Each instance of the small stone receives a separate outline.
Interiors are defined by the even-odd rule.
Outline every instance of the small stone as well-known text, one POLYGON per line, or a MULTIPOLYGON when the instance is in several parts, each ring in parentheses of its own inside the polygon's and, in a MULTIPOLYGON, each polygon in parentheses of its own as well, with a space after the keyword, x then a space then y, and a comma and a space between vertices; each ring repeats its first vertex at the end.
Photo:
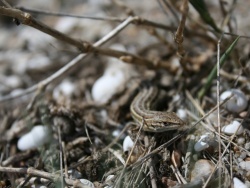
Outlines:
POLYGON ((204 150, 210 147, 210 149, 214 149, 217 145, 217 143, 215 139, 213 134, 206 133, 206 134, 200 136, 200 138, 194 146, 195 151, 199 152, 200 151, 204 150))
POLYGON ((238 115, 242 118, 247 118, 248 114, 248 111, 244 111, 242 112, 238 115))
POLYGON ((214 169, 214 165, 211 161, 203 159, 201 159, 196 162, 194 167, 192 171, 191 172, 191 182, 198 179, 207 179, 214 169))
POLYGON ((53 97, 54 99, 58 99, 59 96, 60 98, 60 94, 61 94, 67 97, 71 97, 74 92, 76 89, 76 88, 73 82, 72 82, 68 80, 66 80, 62 81, 54 90, 53 93, 53 97))
POLYGON ((237 188, 247 188, 247 187, 243 182, 238 179, 239 178, 234 177, 233 179, 234 187, 237 188))
POLYGON ((77 170, 75 169, 71 169, 73 170, 68 170, 68 174, 69 174, 71 178, 75 179, 79 179, 82 178, 82 174, 77 170))
POLYGON ((6 77, 5 82, 5 83, 8 87, 15 88, 20 87, 22 85, 22 81, 21 80, 18 76, 13 75, 6 77))
POLYGON ((130 137, 131 136, 126 136, 123 142, 123 151, 126 152, 131 150, 131 149, 134 145, 134 143, 130 137))
POLYGON ((245 138, 241 137, 240 136, 237 140, 237 142, 239 145, 243 145, 245 142, 245 138))
POLYGON ((109 177, 108 175, 105 181, 105 182, 108 186, 112 186, 114 183, 114 177, 116 176, 112 175, 109 175, 109 177))
POLYGON ((241 160, 242 159, 245 159, 247 155, 247 153, 243 151, 242 151, 240 155, 241 160))
POLYGON ((250 171, 250 161, 243 161, 239 163, 239 166, 244 170, 250 171))
POLYGON ((244 147, 246 150, 250 150, 250 142, 246 143, 244 147))
POLYGON ((47 126, 39 125, 32 127, 31 131, 21 137, 18 141, 17 145, 18 149, 23 151, 26 150, 33 149, 43 145, 43 144, 48 143, 51 139, 52 138, 51 131, 47 126))
POLYGON ((246 157, 245 160, 246 161, 250 161, 250 157, 246 157))
POLYGON ((239 163, 243 161, 243 159, 241 158, 237 158, 237 160, 239 163))
POLYGON ((247 103, 247 99, 245 95, 241 90, 235 89, 231 89, 231 90, 223 92, 220 97, 221 101, 223 101, 230 96, 233 95, 226 103, 225 106, 227 110, 235 113, 239 113, 243 111, 247 106, 248 102, 247 103))
POLYGON ((121 70, 117 70, 116 72, 105 74, 97 80, 96 81, 93 86, 92 91, 92 96, 94 100, 95 101, 101 104, 104 104, 108 102, 114 94, 116 94, 119 90, 120 92, 120 87, 124 85, 126 80, 124 75, 122 71, 121 70))
POLYGON ((178 109, 176 113, 179 118, 180 116, 180 119, 185 120, 183 121, 187 120, 187 114, 185 110, 183 109, 178 109))
POLYGON ((27 62, 26 66, 27 70, 31 71, 34 70, 41 70, 45 69, 51 65, 51 60, 44 54, 36 54, 32 56, 27 62))
POLYGON ((121 132, 120 130, 114 130, 112 133, 113 138, 114 137, 118 137, 121 132))
POLYGON ((236 133, 236 135, 238 135, 242 134, 244 130, 240 123, 238 121, 234 121, 230 124, 226 125, 223 127, 222 128, 222 132, 228 135, 232 135, 236 133))
POLYGON ((85 186, 89 188, 95 188, 94 184, 90 181, 86 179, 80 179, 80 182, 85 186))
POLYGON ((205 142, 199 140, 195 145, 194 147, 195 151, 197 151, 198 152, 203 150, 209 147, 209 145, 205 142))

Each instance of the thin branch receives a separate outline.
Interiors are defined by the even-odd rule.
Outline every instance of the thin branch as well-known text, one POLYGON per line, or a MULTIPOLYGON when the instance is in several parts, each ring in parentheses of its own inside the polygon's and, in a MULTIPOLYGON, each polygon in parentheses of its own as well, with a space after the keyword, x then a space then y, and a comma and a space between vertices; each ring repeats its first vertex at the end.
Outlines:
POLYGON ((30 13, 44 15, 49 16, 64 17, 68 17, 84 19, 98 20, 105 21, 122 22, 127 18, 110 17, 103 17, 84 15, 70 14, 66 13, 52 12, 44 10, 33 9, 22 7, 15 7, 18 9, 22 11, 28 12, 30 13))
MULTIPOLYGON (((147 166, 149 169, 151 183, 151 187, 153 188, 157 188, 156 178, 156 174, 153 164, 153 159, 151 158, 150 157, 147 163, 147 166)), ((148 148, 149 153, 152 147, 152 145, 150 146, 149 140, 148 136, 145 136, 144 138, 145 148, 148 148)))
MULTIPOLYGON (((9 95, 0 97, 0 102, 6 101, 19 97, 29 94, 35 91, 39 88, 47 87, 48 85, 60 77, 64 75, 69 73, 69 71, 76 67, 80 64, 82 60, 89 56, 89 54, 80 54, 63 67, 47 78, 34 85, 29 88, 25 89, 22 93, 9 95)), ((101 39, 94 44, 95 47, 103 45, 105 43, 115 36, 127 26, 130 24, 133 19, 132 17, 128 17, 126 20, 119 25, 113 30, 101 39)))
MULTIPOLYGON (((105 55, 118 58, 123 61, 127 63, 129 63, 146 66, 150 68, 161 67, 169 68, 170 67, 165 67, 164 62, 158 62, 149 60, 130 53, 119 51, 112 49, 106 49, 98 48, 99 45, 93 45, 87 41, 83 42, 70 37, 54 29, 49 27, 41 22, 33 18, 29 13, 23 12, 17 9, 7 8, 0 7, 0 14, 1 14, 19 19, 21 23, 30 26, 39 30, 57 39, 67 43, 76 47, 83 53, 98 53, 102 55, 105 55)), ((139 24, 144 23, 148 23, 151 21, 146 21, 138 17, 130 17, 130 23, 134 23, 139 24)))
MULTIPOLYGON (((217 117, 218 127, 218 131, 219 135, 220 135, 221 135, 221 131, 220 116, 220 105, 219 107, 220 101, 220 48, 221 40, 223 36, 224 35, 222 35, 218 42, 217 49, 217 88, 216 92, 217 96, 217 107, 218 105, 217 112, 217 117)), ((221 156, 222 158, 221 151, 221 137, 219 136, 218 139, 218 144, 219 156, 219 160, 218 164, 219 168, 219 175, 221 175, 222 160, 221 156)), ((219 177, 219 186, 221 186, 221 177, 219 177)))
POLYGON ((35 19, 28 13, 21 11, 17 9, 12 8, 8 8, 0 7, 0 14, 18 19, 22 24, 30 26, 55 38, 61 41, 63 41, 69 44, 77 47, 80 51, 85 52, 86 50, 84 47, 83 43, 79 41, 68 36, 50 27, 35 19))
POLYGON ((60 154, 59 152, 60 156, 60 181, 61 187, 64 187, 64 183, 63 170, 63 151, 62 146, 61 131, 61 125, 57 125, 58 140, 58 144, 60 149, 60 154))
MULTIPOLYGON (((16 7, 17 9, 31 13, 46 15, 57 16, 63 17, 62 16, 66 17, 79 18, 95 20, 109 21, 118 22, 122 22, 126 20, 126 18, 110 17, 101 17, 85 15, 79 15, 64 13, 58 13, 46 11, 42 10, 44 11, 33 9, 29 9, 22 7, 16 7)), ((154 22, 140 17, 136 16, 133 22, 131 22, 132 24, 139 25, 156 27, 157 28, 171 31, 175 31, 176 29, 176 27, 168 26, 161 23, 154 22)))
POLYGON ((67 158, 65 148, 65 143, 66 142, 62 141, 62 149, 63 155, 64 169, 65 177, 68 178, 69 177, 68 172, 67 158))
POLYGON ((184 49, 182 44, 184 40, 183 37, 183 33, 185 28, 185 24, 189 8, 188 7, 188 0, 182 0, 184 1, 183 4, 183 11, 181 20, 179 25, 175 34, 175 41, 177 44, 178 50, 178 54, 181 56, 179 57, 183 57, 185 53, 184 49))
MULTIPOLYGON (((20 168, 2 167, 0 165, 0 172, 10 173, 14 173, 25 174, 37 177, 41 177, 42 178, 47 179, 54 182, 58 182, 59 178, 60 180, 60 175, 53 174, 46 172, 34 169, 35 168, 20 168)), ((77 188, 86 188, 86 186, 82 184, 79 180, 74 180, 66 178, 64 179, 65 183, 70 186, 73 186, 77 188)))
MULTIPOLYGON (((21 7, 18 9, 10 8, 8 9, 4 7, 0 7, 0 14, 3 15, 11 17, 22 17, 24 20, 31 16, 30 14, 20 11, 23 10, 27 12, 39 14, 43 14, 57 16, 64 16, 78 18, 82 18, 96 20, 102 20, 118 22, 123 22, 127 19, 126 18, 108 17, 100 17, 84 15, 81 16, 72 14, 62 13, 55 13, 33 9, 29 9, 21 7), (28 15, 25 19, 24 14, 28 15), (24 15, 17 15, 21 13, 24 15)), ((130 23, 137 25, 148 26, 173 32, 178 28, 171 26, 165 25, 161 23, 159 23, 135 16, 133 21, 130 23)), ((205 38, 209 40, 214 40, 214 39, 207 35, 199 32, 194 31, 190 31, 186 29, 185 31, 187 36, 191 36, 205 38)), ((225 32, 224 35, 238 36, 238 34, 231 33, 225 32)), ((70 42, 75 43, 76 43, 76 47, 78 45, 80 46, 79 42, 73 41, 76 39, 71 39, 74 40, 70 42)), ((243 35, 240 37, 245 38, 250 38, 249 36, 245 36, 243 35)), ((41 23, 37 21, 36 21, 36 23, 41 23)), ((83 47, 81 45, 80 49, 83 47)))

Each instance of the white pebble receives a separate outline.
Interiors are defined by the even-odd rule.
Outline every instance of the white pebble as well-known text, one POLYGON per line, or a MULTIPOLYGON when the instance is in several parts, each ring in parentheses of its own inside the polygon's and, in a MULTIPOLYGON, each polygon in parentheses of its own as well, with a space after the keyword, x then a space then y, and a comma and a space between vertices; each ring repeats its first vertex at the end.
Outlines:
POLYGON ((94 100, 95 101, 101 104, 104 104, 108 102, 114 94, 116 94, 119 90, 125 83, 126 79, 125 80, 125 76, 122 71, 118 70, 115 73, 115 71, 111 73, 105 74, 97 80, 96 81, 93 86, 92 91, 92 96, 94 100))
POLYGON ((21 79, 17 76, 13 75, 6 77, 5 82, 5 83, 8 87, 15 88, 20 87, 22 83, 21 79))
POLYGON ((173 97, 173 101, 176 102, 180 101, 181 97, 181 95, 179 94, 175 94, 173 97))
POLYGON ((195 151, 197 151, 198 152, 203 150, 209 147, 209 146, 214 147, 216 144, 217 146, 217 144, 216 140, 215 140, 213 135, 209 133, 207 133, 205 134, 200 136, 200 138, 196 143, 194 146, 195 151))
POLYGON ((244 137, 240 137, 237 139, 237 143, 240 145, 246 144, 245 143, 245 138, 244 137))
MULTIPOLYGON (((48 46, 50 42, 52 44, 54 39, 49 35, 44 34, 44 33, 37 30, 31 29, 28 27, 26 27, 19 31, 19 37, 22 38, 23 42, 25 41, 26 44, 29 49, 34 50, 43 49, 52 48, 48 46)), ((35 61, 34 64, 36 64, 35 61)), ((46 56, 45 54, 44 56, 46 56)))
POLYGON ((67 97, 73 96, 72 95, 74 92, 76 88, 73 82, 70 81, 66 79, 67 80, 65 80, 62 82, 54 89, 53 94, 53 98, 56 99, 61 95, 59 94, 62 94, 67 97))
POLYGON ((180 65, 180 59, 176 57, 172 58, 170 61, 172 66, 177 67, 181 66, 180 65))
POLYGON ((211 161, 203 159, 201 159, 197 161, 196 162, 192 171, 191 172, 191 181, 198 179, 204 179, 208 178, 210 174, 211 174, 214 169, 214 165, 211 161))
POLYGON ((246 143, 244 147, 246 150, 250 150, 250 142, 246 143))
POLYGON ((241 151, 240 156, 238 156, 242 159, 245 159, 247 157, 247 153, 245 151, 241 151))
POLYGON ((108 175, 105 181, 105 182, 108 186, 112 186, 114 184, 114 180, 115 176, 113 175, 109 175, 109 177, 108 175))
POLYGON ((209 147, 209 145, 205 142, 199 140, 195 145, 194 147, 195 151, 197 151, 198 152, 203 150, 209 147))
POLYGON ((114 137, 118 137, 121 132, 120 130, 114 130, 112 133, 113 138, 114 137))
POLYGON ((178 109, 176 113, 179 118, 180 116, 180 119, 185 120, 183 121, 187 120, 187 112, 183 109, 178 109))
MULTIPOLYGON (((131 65, 124 63, 118 59, 116 58, 109 58, 109 63, 108 61, 107 66, 103 75, 103 76, 96 80, 96 81, 93 86, 92 91, 92 96, 94 100, 95 101, 101 104, 104 104, 108 102, 112 97, 114 95, 122 90, 125 86, 126 82, 134 73, 135 72, 131 69, 131 65)), ((119 44, 115 44, 110 47, 113 49, 124 51, 126 51, 125 47, 119 44)))
POLYGON ((247 188, 247 187, 243 182, 238 179, 239 178, 234 177, 233 179, 234 187, 237 188, 247 188))
POLYGON ((130 137, 131 136, 126 136, 123 142, 123 151, 126 152, 131 150, 131 149, 134 145, 134 143, 130 137))
POLYGON ((80 179, 80 182, 85 186, 89 188, 95 188, 94 184, 90 181, 86 179, 80 179))
POLYGON ((209 143, 208 145, 206 137, 207 139, 208 137, 208 135, 201 135, 200 138, 196 143, 194 147, 195 151, 201 151, 209 147, 209 143))
POLYGON ((223 101, 228 97, 232 95, 233 93, 233 96, 226 102, 225 106, 227 110, 232 112, 237 113, 241 112, 246 108, 248 103, 245 94, 241 91, 237 89, 231 89, 231 90, 223 92, 220 97, 220 100, 223 101))
POLYGON ((52 62, 51 61, 46 55, 47 54, 35 54, 37 55, 33 55, 27 62, 26 67, 27 65, 26 70, 41 70, 45 69, 49 66, 50 66, 52 62))
POLYGON ((62 17, 59 19, 58 20, 55 26, 54 27, 61 32, 66 33, 70 32, 75 26, 79 24, 77 19, 73 19, 69 17, 62 17))
POLYGON ((239 163, 239 165, 241 168, 242 169, 248 171, 250 171, 250 161, 243 161, 239 163))
POLYGON ((222 132, 228 135, 232 135, 236 133, 236 135, 238 135, 242 134, 244 130, 240 123, 237 121, 233 121, 233 122, 229 124, 224 126, 223 128, 222 126, 222 132), (237 130, 237 134, 236 132, 237 130))
POLYGON ((237 162, 239 163, 243 161, 243 159, 239 157, 238 159, 237 157, 237 162))
POLYGON ((43 145, 43 144, 47 143, 51 140, 52 134, 51 136, 51 131, 48 127, 41 125, 37 125, 39 126, 34 126, 31 130, 31 131, 21 137, 18 141, 17 145, 18 149, 23 151, 26 150, 33 149, 43 145))
MULTIPOLYGON (((24 89, 16 88, 18 89, 13 89, 10 93, 11 96, 16 96, 22 94, 24 91, 24 89)), ((29 97, 31 96, 27 95, 21 95, 20 99, 24 101, 29 100, 29 97)))

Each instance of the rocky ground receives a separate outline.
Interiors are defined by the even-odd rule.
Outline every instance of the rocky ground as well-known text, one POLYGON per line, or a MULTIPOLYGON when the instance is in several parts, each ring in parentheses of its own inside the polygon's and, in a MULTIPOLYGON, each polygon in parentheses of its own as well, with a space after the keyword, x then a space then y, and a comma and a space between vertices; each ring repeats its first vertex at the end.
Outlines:
POLYGON ((248 33, 249 23, 249 2, 227 1, 207 1, 185 0, 131 1, 106 0, 64 1, 29 1, 2 1, 0 9, 0 138, 0 187, 160 187, 250 187, 250 154, 249 125, 250 70, 249 55, 250 46, 248 33), (162 92, 156 97, 155 106, 145 103, 152 110, 174 112, 185 122, 185 128, 157 133, 139 129, 145 125, 144 116, 139 123, 132 118, 131 104, 135 97, 144 87, 157 87, 162 92))

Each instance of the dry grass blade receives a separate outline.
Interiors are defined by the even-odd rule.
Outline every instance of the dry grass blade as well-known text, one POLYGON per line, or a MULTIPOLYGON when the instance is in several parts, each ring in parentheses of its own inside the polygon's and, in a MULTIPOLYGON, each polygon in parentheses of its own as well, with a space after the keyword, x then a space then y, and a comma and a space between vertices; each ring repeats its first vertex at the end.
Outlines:
POLYGON ((189 8, 188 7, 188 0, 183 0, 183 5, 182 9, 183 9, 181 21, 180 21, 179 25, 175 34, 175 41, 177 44, 178 50, 178 54, 181 58, 182 57, 185 55, 185 51, 183 47, 183 44, 182 44, 184 40, 183 35, 184 30, 185 26, 185 23, 186 21, 189 8))

